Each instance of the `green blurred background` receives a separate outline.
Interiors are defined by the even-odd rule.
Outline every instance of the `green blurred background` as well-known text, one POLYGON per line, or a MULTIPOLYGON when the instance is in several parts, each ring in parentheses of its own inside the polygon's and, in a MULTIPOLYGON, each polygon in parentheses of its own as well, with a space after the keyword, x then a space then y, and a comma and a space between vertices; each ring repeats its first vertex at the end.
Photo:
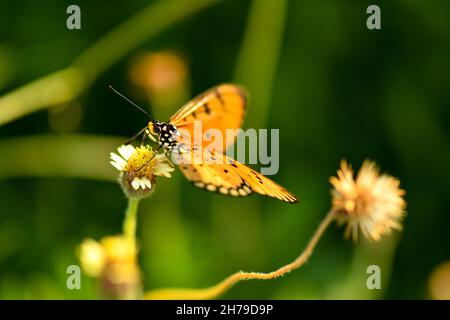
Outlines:
POLYGON ((112 84, 164 121, 189 98, 220 82, 238 82, 249 89, 251 100, 244 127, 280 128, 280 171, 274 179, 300 197, 300 204, 290 205, 257 195, 243 199, 228 198, 195 189, 177 172, 173 179, 159 179, 154 195, 140 204, 138 234, 141 245, 140 259, 146 289, 170 286, 201 287, 212 285, 237 270, 270 271, 296 258, 331 205, 329 177, 334 174, 344 157, 357 169, 366 157, 375 160, 383 170, 399 178, 407 194, 408 211, 403 230, 375 244, 345 242, 341 229, 330 227, 306 266, 280 279, 239 283, 222 297, 241 299, 315 299, 430 298, 429 277, 435 268, 450 258, 449 206, 450 156, 450 37, 449 2, 444 0, 354 1, 232 0, 80 1, 82 30, 67 30, 66 25, 68 1, 0 1, 0 97, 0 124, 0 299, 97 299, 96 282, 83 275, 81 291, 66 289, 66 266, 78 263, 74 249, 86 236, 97 239, 120 232, 126 200, 115 180, 116 171, 109 163, 109 152, 144 126, 147 120, 106 88, 112 84), (179 83, 178 96, 166 102, 131 80, 130 71, 137 58, 160 51, 177 53, 185 67, 185 77, 179 83), (382 290, 368 291, 366 268, 373 263, 382 266, 382 290), (381 5, 382 30, 366 29, 366 7, 371 4, 381 5), (19 91, 14 90, 72 65, 75 69, 37 82, 19 91))

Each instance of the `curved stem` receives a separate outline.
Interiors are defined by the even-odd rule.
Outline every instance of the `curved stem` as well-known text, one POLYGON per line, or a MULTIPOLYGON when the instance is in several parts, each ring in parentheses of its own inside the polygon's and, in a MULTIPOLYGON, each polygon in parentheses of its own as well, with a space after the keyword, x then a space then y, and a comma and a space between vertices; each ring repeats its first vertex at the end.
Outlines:
POLYGON ((134 242, 135 242, 136 236, 137 214, 139 199, 135 198, 129 198, 128 205, 126 210, 125 217, 123 224, 123 232, 125 237, 130 240, 134 242))
POLYGON ((330 211, 322 221, 311 238, 308 244, 302 253, 292 262, 274 271, 268 273, 248 272, 239 271, 229 276, 219 283, 208 288, 198 289, 169 288, 161 289, 157 289, 149 292, 145 295, 145 299, 200 299, 212 299, 218 297, 229 289, 239 281, 256 279, 265 280, 274 279, 284 275, 302 266, 308 259, 311 255, 319 240, 322 236, 327 228, 335 218, 335 211, 330 211))

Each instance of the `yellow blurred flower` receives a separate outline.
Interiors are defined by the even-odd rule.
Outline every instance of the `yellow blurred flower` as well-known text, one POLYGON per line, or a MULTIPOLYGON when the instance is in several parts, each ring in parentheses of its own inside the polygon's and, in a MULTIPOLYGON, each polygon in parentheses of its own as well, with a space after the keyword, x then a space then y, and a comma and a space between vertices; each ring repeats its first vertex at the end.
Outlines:
POLYGON ((103 238, 100 242, 90 239, 85 239, 78 249, 78 254, 83 270, 90 276, 100 278, 102 286, 105 292, 114 297, 125 299, 128 298, 136 298, 140 293, 140 288, 141 274, 137 262, 137 251, 136 244, 134 240, 124 236, 112 236, 103 238))
POLYGON ((114 284, 129 283, 137 283, 140 279, 140 272, 137 263, 137 253, 135 241, 123 236, 111 236, 100 240, 106 254, 107 260, 105 271, 107 279, 114 284))
POLYGON ((432 272, 429 281, 429 292, 432 299, 437 300, 450 300, 450 260, 437 266, 432 272))
POLYGON ((137 251, 135 241, 131 239, 127 238, 123 236, 110 236, 102 239, 101 244, 105 252, 105 254, 109 263, 132 263, 136 262, 137 251))
POLYGON ((359 229, 367 239, 377 241, 383 236, 389 233, 393 229, 401 229, 401 221, 405 214, 406 201, 403 198, 405 191, 399 188, 400 182, 395 178, 385 174, 380 175, 379 171, 374 162, 368 161, 364 162, 356 178, 351 167, 346 161, 341 161, 341 168, 338 172, 336 177, 331 177, 330 181, 334 188, 332 191, 332 208, 337 214, 337 219, 338 223, 347 225, 345 233, 346 237, 352 236, 355 241, 358 237, 359 229))
POLYGON ((83 269, 89 276, 94 277, 98 277, 104 269, 105 263, 105 252, 102 245, 96 241, 92 239, 85 239, 78 249, 78 255, 83 269))
POLYGON ((155 183, 155 176, 171 177, 171 173, 174 169, 164 154, 156 154, 149 145, 136 148, 131 145, 123 145, 118 148, 118 154, 112 152, 110 155, 111 160, 110 162, 114 167, 120 171, 119 180, 124 191, 128 197, 132 197, 141 198, 149 195, 155 183))

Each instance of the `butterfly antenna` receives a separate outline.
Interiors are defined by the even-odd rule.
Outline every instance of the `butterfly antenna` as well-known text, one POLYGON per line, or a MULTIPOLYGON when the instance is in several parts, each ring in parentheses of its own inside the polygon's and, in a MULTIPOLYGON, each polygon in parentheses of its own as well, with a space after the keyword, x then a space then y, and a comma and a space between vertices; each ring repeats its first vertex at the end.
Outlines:
POLYGON ((132 105, 139 110, 145 114, 150 120, 151 118, 151 117, 149 113, 124 95, 118 91, 110 85, 107 86, 115 93, 121 97, 132 105))

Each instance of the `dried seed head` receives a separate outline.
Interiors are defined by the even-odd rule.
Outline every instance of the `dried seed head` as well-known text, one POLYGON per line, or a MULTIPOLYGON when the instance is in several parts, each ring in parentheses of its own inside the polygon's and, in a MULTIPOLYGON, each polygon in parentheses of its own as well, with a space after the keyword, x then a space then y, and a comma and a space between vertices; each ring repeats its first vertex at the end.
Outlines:
POLYGON ((400 187, 400 181, 393 177, 385 174, 380 175, 379 171, 374 162, 369 161, 365 161, 362 166, 355 180, 353 171, 346 161, 341 161, 341 168, 338 172, 336 177, 331 177, 330 181, 334 188, 332 191, 332 208, 337 214, 337 219, 338 223, 347 225, 345 233, 346 237, 352 236, 355 241, 358 237, 358 230, 360 230, 367 239, 377 241, 384 235, 389 233, 393 229, 401 229, 401 221, 405 214, 406 203, 403 197, 405 193, 400 187))

